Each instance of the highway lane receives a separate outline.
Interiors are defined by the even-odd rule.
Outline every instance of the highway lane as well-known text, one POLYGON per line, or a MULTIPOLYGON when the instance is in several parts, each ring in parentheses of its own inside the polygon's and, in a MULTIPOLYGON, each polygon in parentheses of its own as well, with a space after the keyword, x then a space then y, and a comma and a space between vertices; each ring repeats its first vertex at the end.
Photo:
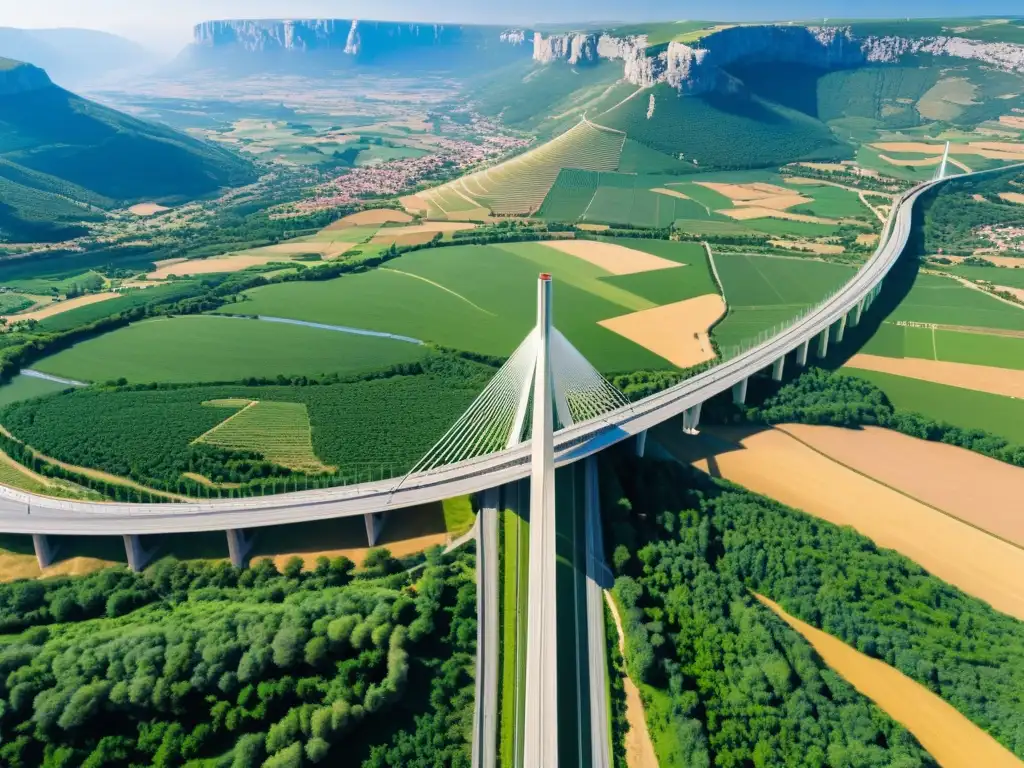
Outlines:
POLYGON ((604 550, 599 495, 597 458, 591 455, 583 462, 586 552, 586 612, 588 656, 586 660, 590 685, 590 717, 591 767, 596 768, 611 768, 610 704, 608 698, 607 675, 607 655, 605 629, 603 588, 610 588, 612 580, 604 560, 604 550))
POLYGON ((500 489, 494 488, 484 492, 482 499, 482 506, 478 514, 477 535, 477 595, 478 624, 476 678, 476 702, 474 716, 473 768, 490 768, 496 764, 499 655, 499 625, 498 520, 500 489))
MULTIPOLYGON (((527 477, 530 472, 530 443, 523 443, 511 449, 406 478, 396 487, 394 480, 340 488, 298 492, 270 497, 174 504, 125 504, 63 501, 0 486, 0 532, 81 535, 148 534, 242 529, 333 518, 404 508, 492 488, 527 477)), ((913 204, 924 191, 940 182, 924 182, 907 193, 893 209, 877 252, 838 294, 773 338, 747 352, 660 393, 606 415, 560 431, 555 437, 556 464, 560 466, 579 460, 667 420, 729 388, 801 346, 850 313, 865 296, 877 286, 901 254, 909 237, 913 204)), ((1002 168, 970 174, 978 176, 1006 169, 1002 168)))

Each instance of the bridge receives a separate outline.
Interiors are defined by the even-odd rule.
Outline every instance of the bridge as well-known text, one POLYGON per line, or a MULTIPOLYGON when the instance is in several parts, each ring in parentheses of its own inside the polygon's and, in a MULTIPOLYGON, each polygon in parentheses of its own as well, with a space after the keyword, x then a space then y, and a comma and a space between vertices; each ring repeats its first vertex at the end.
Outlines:
POLYGON ((225 530, 232 562, 241 565, 250 544, 248 532, 259 527, 362 515, 373 547, 388 512, 467 494, 482 493, 479 534, 481 640, 478 655, 478 705, 474 739, 474 765, 493 766, 495 750, 496 630, 496 516, 503 505, 495 490, 516 488, 529 478, 528 502, 516 490, 518 513, 529 520, 525 647, 516 694, 516 766, 611 765, 604 681, 604 634, 601 586, 607 586, 597 496, 596 453, 631 438, 642 456, 648 429, 682 414, 684 431, 697 431, 703 402, 730 389, 735 402, 744 402, 749 378, 770 367, 774 379, 782 380, 788 356, 795 353, 795 365, 806 367, 812 352, 824 358, 831 343, 842 343, 847 327, 859 324, 906 245, 911 230, 913 206, 922 194, 946 179, 937 178, 913 187, 894 204, 875 253, 843 288, 768 340, 668 389, 632 404, 599 375, 552 323, 552 282, 547 274, 538 281, 538 324, 460 418, 404 479, 257 498, 180 503, 126 504, 60 500, 0 486, 0 532, 32 534, 41 566, 49 563, 53 553, 49 535, 122 535, 131 568, 141 568, 151 554, 142 547, 141 535, 225 530), (565 605, 573 620, 559 627, 558 612, 565 605), (560 576, 556 562, 569 562, 572 570, 560 576), (559 733, 569 720, 575 733, 559 733), (572 642, 568 656, 557 651, 572 642), (570 528, 559 539, 558 525, 570 528))

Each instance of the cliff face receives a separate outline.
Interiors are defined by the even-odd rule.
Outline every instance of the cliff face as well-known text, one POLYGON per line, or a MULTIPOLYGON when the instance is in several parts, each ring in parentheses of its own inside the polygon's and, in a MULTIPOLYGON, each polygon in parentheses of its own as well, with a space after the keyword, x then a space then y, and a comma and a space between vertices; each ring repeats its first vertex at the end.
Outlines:
POLYGON ((858 39, 846 27, 766 26, 733 27, 707 36, 694 46, 672 42, 658 50, 650 50, 645 36, 621 37, 592 33, 543 36, 538 33, 534 38, 534 59, 540 62, 564 61, 572 65, 584 65, 603 59, 624 61, 624 79, 643 88, 663 81, 685 93, 702 93, 717 89, 728 77, 725 68, 734 63, 782 62, 803 64, 825 70, 862 65, 871 62, 895 62, 907 54, 924 53, 974 59, 1005 69, 1024 71, 1024 46, 1002 43, 986 43, 953 37, 910 39, 892 37, 858 39))
POLYGON ((283 57, 298 63, 306 54, 332 58, 338 63, 364 63, 414 58, 427 67, 444 61, 456 63, 463 57, 474 55, 484 60, 498 56, 506 59, 528 55, 522 46, 526 33, 520 30, 510 30, 494 27, 366 21, 351 19, 311 19, 307 20, 249 20, 205 22, 195 27, 192 54, 207 62, 214 61, 219 56, 254 65, 271 60, 278 64, 283 57))
POLYGON ((13 95, 38 90, 52 86, 53 84, 45 70, 29 64, 0 59, 0 97, 13 95))

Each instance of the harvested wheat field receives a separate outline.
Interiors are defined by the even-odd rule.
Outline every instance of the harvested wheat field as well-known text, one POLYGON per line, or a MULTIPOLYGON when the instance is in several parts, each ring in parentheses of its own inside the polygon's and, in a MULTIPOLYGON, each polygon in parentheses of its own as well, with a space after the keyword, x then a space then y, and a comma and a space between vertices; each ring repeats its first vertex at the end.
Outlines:
POLYGON ((394 244, 398 246, 417 245, 431 242, 436 236, 437 232, 422 232, 407 234, 396 236, 389 236, 385 231, 375 236, 371 241, 372 244, 380 244, 387 245, 394 244))
POLYGON ((1017 204, 1024 204, 1024 194, 1012 192, 1003 192, 999 193, 999 197, 1005 201, 1017 204))
MULTIPOLYGON (((669 423, 657 429, 657 440, 684 462, 837 525, 851 526, 880 546, 898 551, 939 578, 992 605, 996 609, 1024 621, 1024 551, 826 457, 779 429, 753 430, 749 428, 708 427, 698 438, 683 435, 677 423, 669 423)), ((903 455, 887 457, 889 461, 903 460, 903 455)))
POLYGON ((652 192, 659 194, 687 200, 692 198, 678 191, 662 187, 657 187, 650 190, 652 192))
POLYGON ((840 163, 826 163, 802 162, 797 164, 798 165, 822 171, 831 172, 833 171, 844 172, 849 170, 849 166, 844 165, 840 163))
POLYGON ((86 557, 75 557, 57 562, 45 569, 40 569, 35 554, 20 554, 8 552, 0 552, 0 584, 22 579, 47 578, 61 576, 82 576, 109 567, 122 564, 116 562, 86 557))
MULTIPOLYGON (((1017 160, 1024 160, 1024 144, 1005 142, 973 142, 966 144, 950 144, 950 156, 974 155, 992 159, 1017 160)), ((872 144, 874 148, 889 152, 912 153, 936 155, 940 162, 945 149, 945 144, 931 144, 920 142, 883 142, 872 144)), ((885 160, 898 164, 912 164, 914 161, 895 161, 882 155, 885 160)))
MULTIPOLYGON (((307 571, 314 568, 316 559, 322 555, 330 558, 345 556, 360 566, 370 550, 363 515, 292 526, 277 526, 261 530, 255 540, 251 559, 253 563, 263 559, 271 558, 279 569, 293 556, 303 557, 307 571)), ((394 557, 402 557, 423 551, 433 546, 447 544, 451 537, 447 532, 442 505, 440 503, 399 510, 388 514, 375 548, 387 548, 394 557)))
POLYGON ((708 335, 708 329, 726 312, 725 302, 717 293, 702 296, 601 321, 600 325, 662 357, 681 369, 714 359, 715 353, 708 335))
POLYGON ((860 429, 792 424, 778 428, 838 462, 941 510, 973 526, 1024 547, 1024 517, 1020 513, 1020 504, 1024 494, 1024 469, 952 445, 922 440, 893 431, 871 426, 860 429))
MULTIPOLYGON (((604 224, 581 223, 576 224, 576 228, 584 231, 603 232, 609 230, 611 226, 604 224)), ((651 190, 655 192, 659 190, 651 190)))
POLYGON ((762 595, 754 596, 808 641, 825 663, 911 733, 931 756, 944 768, 1020 768, 1022 764, 1011 752, 940 697, 884 662, 861 653, 838 639, 790 615, 780 606, 762 595))
POLYGON ((142 203, 129 207, 128 211, 136 216, 145 217, 151 216, 171 209, 168 207, 153 203, 142 203))
POLYGON ((1017 129, 1024 130, 1024 117, 1013 115, 1004 115, 999 118, 1000 123, 1010 126, 1017 129))
MULTIPOLYGON (((638 689, 627 673, 623 678, 624 689, 626 700, 626 718, 629 728, 625 736, 626 758, 627 768, 659 768, 655 749, 647 727, 643 703, 638 689)), ((604 597, 616 626, 618 639, 618 647, 621 654, 626 657, 623 626, 617 607, 609 592, 605 589, 604 597)))
POLYGON ((798 214, 757 205, 758 206, 745 206, 717 211, 717 213, 725 215, 737 220, 749 220, 763 218, 773 218, 810 223, 837 225, 841 222, 837 220, 802 214, 798 214))
POLYGON ((855 354, 845 365, 850 368, 888 373, 935 383, 1017 398, 1024 398, 1024 371, 979 365, 913 358, 892 358, 867 354, 855 354))
POLYGON ((413 214, 427 214, 429 211, 429 205, 425 199, 418 195, 407 195, 399 198, 399 201, 405 210, 413 214))
POLYGON ((762 183, 738 184, 707 182, 695 182, 698 184, 721 194, 733 201, 746 201, 775 196, 792 196, 792 191, 783 187, 762 183))
POLYGON ((384 228, 378 231, 377 236, 397 236, 427 232, 432 233, 458 231, 476 228, 476 224, 467 222, 437 221, 431 221, 413 225, 384 228))
POLYGON ((324 231, 331 231, 354 226, 391 223, 409 223, 413 218, 407 213, 392 209, 372 209, 348 215, 328 226, 324 231))
POLYGON ((37 310, 12 315, 4 316, 9 322, 16 322, 26 320, 39 320, 60 314, 79 307, 104 301, 121 296, 119 292, 105 292, 101 293, 90 294, 58 302, 51 303, 37 310))
POLYGON ((879 153, 879 158, 893 165, 898 165, 912 167, 919 167, 936 166, 941 163, 942 157, 938 156, 920 159, 895 159, 883 153, 879 153))
POLYGON ((768 208, 781 211, 795 206, 814 202, 809 198, 798 194, 788 193, 746 201, 737 201, 736 206, 768 208))
MULTIPOLYGON (((974 256, 983 258, 997 266, 1011 268, 1024 268, 1024 258, 993 255, 984 249, 975 250, 974 256)), ((960 263, 967 257, 957 256, 945 256, 951 261, 956 264, 960 263)))
POLYGON ((613 243, 576 239, 543 241, 542 244, 590 263, 614 275, 627 275, 686 266, 677 262, 613 243))
POLYGON ((841 254, 845 252, 844 246, 828 243, 821 243, 806 241, 794 241, 788 240, 776 239, 769 242, 774 246, 787 249, 808 251, 819 254, 841 254))
POLYGON ((262 249, 260 254, 238 254, 202 259, 188 260, 162 266, 147 275, 148 280, 160 280, 172 276, 179 276, 234 272, 269 263, 289 261, 290 255, 306 253, 317 253, 327 244, 319 243, 298 244, 294 243, 284 243, 262 249))

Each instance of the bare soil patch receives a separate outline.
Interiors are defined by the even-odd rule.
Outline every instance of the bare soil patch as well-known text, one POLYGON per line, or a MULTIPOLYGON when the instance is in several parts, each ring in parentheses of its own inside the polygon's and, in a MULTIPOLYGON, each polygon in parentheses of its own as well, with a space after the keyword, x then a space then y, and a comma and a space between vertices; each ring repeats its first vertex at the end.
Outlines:
POLYGON ((1008 750, 939 696, 884 662, 861 653, 838 639, 788 614, 783 608, 766 597, 755 595, 758 600, 774 612, 812 645, 822 660, 897 722, 901 723, 944 768, 975 768, 982 765, 993 768, 1020 768, 1021 762, 1008 750))
POLYGON ((783 210, 778 210, 757 205, 758 206, 745 206, 717 211, 716 212, 737 220, 749 220, 763 218, 775 218, 808 223, 816 223, 830 225, 837 225, 841 222, 837 220, 802 214, 798 214, 783 210))
POLYGON ((1024 117, 1013 115, 1004 115, 999 118, 1000 123, 1007 125, 1020 130, 1024 130, 1024 117))
POLYGON ((600 325, 624 337, 662 357, 680 368, 686 368, 715 358, 715 353, 708 335, 708 329, 725 313, 726 307, 723 298, 715 293, 702 296, 601 321, 600 325))
POLYGON ((258 266, 272 262, 290 261, 290 255, 322 252, 326 243, 283 243, 261 249, 262 253, 239 254, 203 259, 188 260, 160 267, 146 276, 151 280, 158 280, 173 276, 197 275, 240 271, 253 266, 258 266))
POLYGON ((541 244, 588 262, 614 275, 627 275, 685 266, 679 263, 657 256, 616 244, 589 240, 569 240, 543 240, 541 244))
MULTIPOLYGON (((1024 621, 1024 550, 969 525, 826 457, 779 429, 752 430, 748 428, 708 427, 696 438, 682 434, 677 423, 668 423, 657 431, 658 441, 683 461, 834 524, 851 526, 880 546, 896 550, 941 579, 1015 617, 1024 621)), ((890 462, 904 461, 905 455, 887 456, 890 462)))
POLYGON ((372 239, 372 244, 385 244, 389 245, 393 243, 397 246, 408 245, 417 245, 427 243, 433 240, 436 235, 436 232, 422 232, 396 236, 390 236, 385 233, 379 234, 372 239))
POLYGON ((736 184, 709 182, 696 182, 698 184, 721 194, 733 201, 746 201, 778 195, 792 195, 791 190, 773 185, 760 183, 744 184, 736 184))
MULTIPOLYGON (((626 717, 629 727, 625 737, 626 747, 626 762, 628 768, 659 768, 656 753, 647 727, 643 703, 637 687, 627 673, 623 678, 624 690, 626 698, 626 717)), ((605 600, 612 615, 617 631, 619 652, 625 657, 626 653, 625 649, 623 625, 616 605, 608 591, 604 591, 605 600)))
POLYGON ((772 245, 783 248, 808 251, 819 254, 839 254, 844 253, 845 249, 841 245, 826 243, 820 243, 808 241, 796 241, 777 239, 769 241, 772 245))
POLYGON ((40 309, 15 315, 3 316, 10 322, 16 322, 24 320, 40 320, 63 313, 76 308, 118 297, 121 293, 115 292, 102 292, 104 293, 89 294, 64 301, 54 302, 40 309))
POLYGON ((418 195, 407 195, 409 196, 400 197, 399 201, 406 210, 414 214, 427 214, 429 211, 429 206, 426 200, 418 195))
POLYGON ((392 209, 372 209, 351 214, 333 223, 322 231, 331 231, 354 226, 391 223, 408 223, 413 219, 408 213, 392 209))
POLYGON ((766 208, 777 210, 784 210, 799 205, 814 202, 810 198, 797 194, 790 193, 755 199, 747 201, 738 201, 736 205, 766 208))
POLYGON ((943 511, 973 526, 1024 547, 1024 516, 1020 515, 1019 503, 1024 490, 1024 469, 951 445, 922 440, 889 430, 870 426, 860 429, 792 424, 780 429, 839 462, 943 511))
POLYGON ((1024 205, 1024 194, 1012 192, 1002 192, 998 194, 1000 198, 1008 202, 1024 205))
POLYGON ((1024 398, 1024 370, 1017 370, 970 364, 913 358, 891 358, 868 354, 856 354, 845 365, 850 368, 888 373, 940 384, 1017 398, 1024 398))
POLYGON ((1024 288, 1020 288, 996 285, 994 286, 995 290, 1008 293, 1024 303, 1024 288))
POLYGON ((871 246, 877 244, 880 235, 871 233, 865 233, 857 236, 856 241, 858 244, 871 246))
POLYGON ((130 207, 128 211, 136 216, 145 217, 151 216, 171 209, 168 207, 153 203, 142 203, 130 207))
POLYGON ((690 197, 678 191, 662 187, 657 187, 650 190, 652 192, 682 199, 691 199, 690 197))
MULTIPOLYGON (((601 224, 581 223, 576 225, 578 229, 586 231, 602 232, 610 229, 610 225, 601 224)), ((651 190, 655 192, 660 190, 651 190)))

